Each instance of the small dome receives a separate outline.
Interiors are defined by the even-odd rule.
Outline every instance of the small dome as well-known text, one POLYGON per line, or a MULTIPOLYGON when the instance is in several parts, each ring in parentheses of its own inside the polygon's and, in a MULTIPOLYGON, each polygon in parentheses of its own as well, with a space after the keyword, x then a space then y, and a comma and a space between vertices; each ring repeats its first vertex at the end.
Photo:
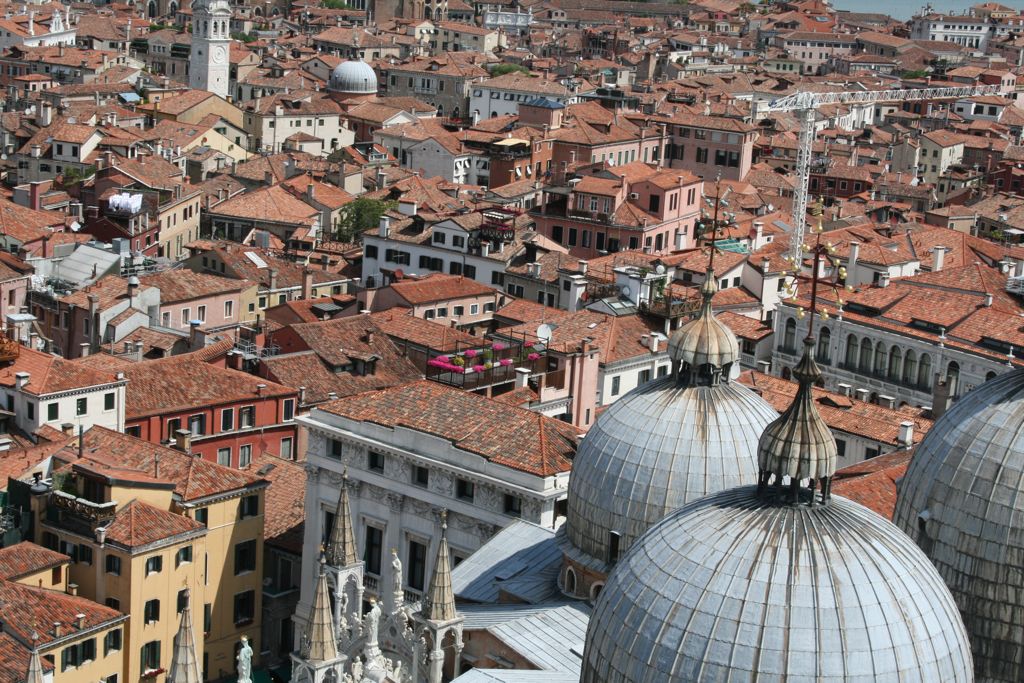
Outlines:
POLYGON ((329 89, 336 92, 350 94, 375 94, 377 90, 377 75, 371 66, 362 60, 349 60, 341 63, 333 69, 329 82, 329 89))
POLYGON ((669 340, 668 352, 673 361, 697 368, 707 365, 722 369, 739 361, 739 347, 737 339, 733 332, 711 313, 711 298, 718 289, 713 273, 707 273, 701 291, 704 300, 700 315, 680 327, 669 340))
POLYGON ((589 623, 580 683, 667 683, 699 681, 882 681, 889 682, 972 681, 970 646, 954 601, 934 567, 898 528, 866 508, 836 496, 828 504, 781 506, 757 493, 756 487, 743 487, 708 496, 673 513, 639 540, 617 565, 600 594, 589 623))
POLYGON ((566 535, 574 548, 601 562, 608 561, 611 532, 617 532, 622 552, 670 511, 708 494, 757 481, 756 451, 759 437, 766 425, 777 417, 777 412, 752 390, 736 383, 724 383, 717 386, 686 386, 670 375, 641 386, 611 405, 588 431, 577 451, 569 481, 566 535))
POLYGON ((917 448, 909 468, 900 485, 894 520, 925 551, 945 580, 961 610, 972 643, 978 680, 1019 682, 1024 665, 1024 641, 1020 635, 1024 617, 1024 576, 1020 571, 1020 559, 1024 554, 1024 495, 1024 370, 1017 370, 992 379, 961 398, 934 425, 917 448))

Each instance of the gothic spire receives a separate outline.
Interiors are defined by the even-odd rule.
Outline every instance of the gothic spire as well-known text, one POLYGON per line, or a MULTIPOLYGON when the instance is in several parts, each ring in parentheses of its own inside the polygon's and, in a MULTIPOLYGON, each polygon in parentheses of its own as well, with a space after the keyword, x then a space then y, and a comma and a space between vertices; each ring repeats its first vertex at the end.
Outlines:
POLYGON ((32 636, 33 644, 29 664, 26 675, 26 683, 44 683, 44 673, 37 645, 39 637, 37 632, 33 632, 32 636))
POLYGON ((203 679, 201 674, 199 661, 197 657, 196 648, 190 605, 190 594, 186 591, 184 608, 181 613, 181 618, 179 628, 174 640, 174 647, 166 683, 201 683, 203 679))
POLYGON ((325 559, 321 557, 318 581, 304 641, 302 655, 308 662, 321 662, 330 661, 338 658, 338 653, 333 623, 327 578, 325 568, 325 559))
POLYGON ((429 620, 440 622, 450 621, 457 617, 451 575, 450 556, 446 533, 447 527, 447 510, 441 510, 441 536, 433 574, 428 593, 423 602, 422 611, 422 616, 429 620))
POLYGON ((343 477, 340 495, 334 517, 333 526, 326 551, 326 561, 333 567, 346 567, 357 563, 358 559, 351 517, 346 471, 343 477))

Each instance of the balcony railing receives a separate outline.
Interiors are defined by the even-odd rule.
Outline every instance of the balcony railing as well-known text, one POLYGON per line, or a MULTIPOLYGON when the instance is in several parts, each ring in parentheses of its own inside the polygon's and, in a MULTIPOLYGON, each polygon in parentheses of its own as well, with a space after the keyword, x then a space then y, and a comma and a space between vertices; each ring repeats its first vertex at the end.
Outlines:
POLYGON ((110 520, 115 516, 117 503, 113 501, 102 503, 98 503, 58 490, 53 490, 51 494, 50 503, 60 510, 90 522, 100 524, 110 520))

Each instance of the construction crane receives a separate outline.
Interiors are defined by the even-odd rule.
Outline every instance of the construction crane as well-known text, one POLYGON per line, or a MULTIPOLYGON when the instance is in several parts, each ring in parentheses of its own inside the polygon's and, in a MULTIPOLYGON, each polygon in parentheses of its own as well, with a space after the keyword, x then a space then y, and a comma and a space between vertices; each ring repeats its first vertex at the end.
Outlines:
POLYGON ((799 136, 797 148, 797 179, 792 210, 792 232, 791 255, 794 265, 799 264, 804 236, 809 187, 811 160, 815 135, 815 112, 819 107, 834 104, 874 104, 890 102, 907 102, 937 99, 956 99, 981 95, 998 94, 1000 86, 996 85, 944 87, 871 91, 826 92, 819 93, 800 92, 763 104, 754 104, 755 120, 761 113, 780 112, 795 112, 799 122, 799 136))

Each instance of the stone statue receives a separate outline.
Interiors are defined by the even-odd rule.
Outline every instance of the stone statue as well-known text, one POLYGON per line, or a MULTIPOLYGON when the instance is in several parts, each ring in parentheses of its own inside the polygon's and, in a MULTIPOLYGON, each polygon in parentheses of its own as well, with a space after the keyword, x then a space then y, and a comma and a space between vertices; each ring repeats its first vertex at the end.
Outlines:
POLYGON ((363 665, 361 660, 357 655, 353 660, 351 666, 352 679, 357 683, 361 683, 363 679, 363 665))
POLYGON ((243 635, 241 638, 241 647, 237 655, 237 673, 238 683, 251 683, 251 678, 252 668, 251 661, 253 653, 247 637, 243 635))
POLYGON ((399 596, 404 593, 403 588, 403 568, 396 549, 392 548, 391 552, 392 556, 392 577, 394 593, 399 596))
MULTIPOLYGON (((375 647, 378 643, 378 637, 379 625, 381 614, 381 608, 376 600, 371 598, 370 602, 371 608, 366 615, 367 635, 367 645, 375 647)), ((241 680, 239 683, 243 683, 241 680)))

